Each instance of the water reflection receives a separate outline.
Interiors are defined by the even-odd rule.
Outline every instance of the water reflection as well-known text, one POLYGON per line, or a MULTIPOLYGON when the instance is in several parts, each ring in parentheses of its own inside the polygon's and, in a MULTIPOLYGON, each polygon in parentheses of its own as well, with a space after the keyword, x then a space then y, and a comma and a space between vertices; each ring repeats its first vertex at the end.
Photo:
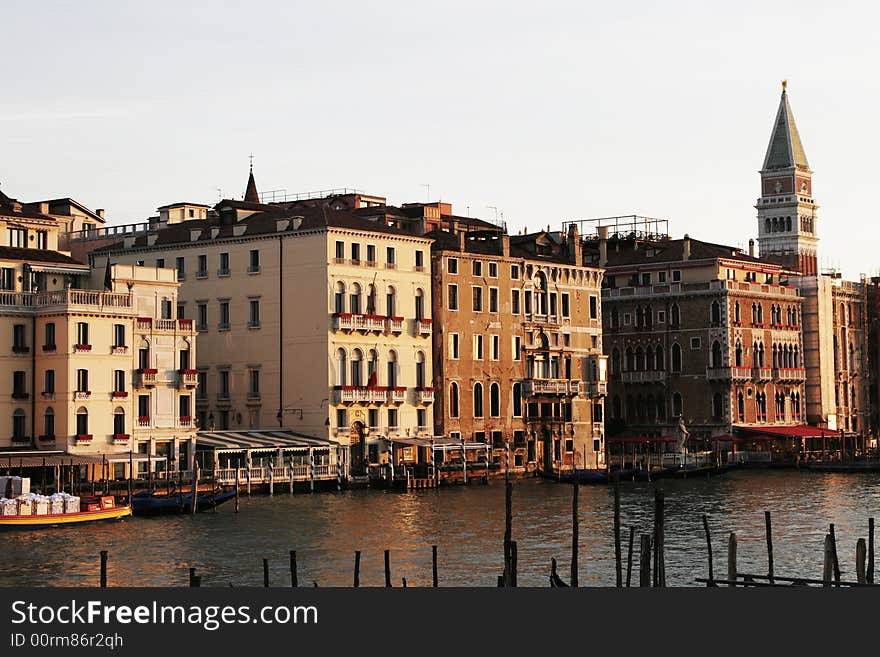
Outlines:
MULTIPOLYGON (((98 584, 99 550, 108 549, 110 585, 186 585, 189 566, 195 566, 203 577, 203 586, 262 586, 262 558, 269 558, 272 585, 289 585, 288 551, 297 549, 300 585, 351 586, 355 549, 361 550, 361 585, 384 585, 383 550, 390 547, 393 583, 398 586, 404 576, 412 587, 431 585, 431 544, 438 544, 440 584, 446 586, 494 586, 503 566, 504 486, 500 483, 405 493, 362 491, 308 495, 242 498, 241 513, 235 515, 231 504, 198 516, 133 519, 129 522, 0 534, 0 586, 77 586, 98 584)), ((666 497, 666 568, 668 585, 691 585, 708 571, 701 514, 709 515, 717 573, 726 573, 726 539, 730 530, 738 533, 740 570, 763 573, 767 568, 764 538, 764 509, 773 513, 775 572, 781 575, 821 576, 823 539, 829 523, 836 523, 842 576, 853 578, 856 539, 867 536, 867 518, 880 510, 880 476, 763 471, 733 473, 709 480, 661 481, 666 497)), ((565 578, 569 572, 571 488, 566 485, 532 479, 515 482, 513 534, 518 543, 520 585, 547 586, 550 558, 556 557, 565 578)), ((580 487, 580 584, 608 586, 614 584, 613 493, 608 487, 580 487)), ((629 528, 634 527, 636 553, 639 534, 652 532, 654 483, 623 483, 621 505, 624 569, 629 528)), ((638 554, 634 555, 633 580, 638 582, 638 554)))

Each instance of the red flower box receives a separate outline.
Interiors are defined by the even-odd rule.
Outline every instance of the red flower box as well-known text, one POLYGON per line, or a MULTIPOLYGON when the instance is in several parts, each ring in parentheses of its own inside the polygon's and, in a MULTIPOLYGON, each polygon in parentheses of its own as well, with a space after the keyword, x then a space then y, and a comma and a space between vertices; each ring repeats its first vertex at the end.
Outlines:
POLYGON ((76 344, 74 348, 78 351, 91 351, 93 345, 89 344, 76 344))
POLYGON ((112 398, 127 398, 128 396, 128 392, 126 391, 113 391, 112 394, 112 398))

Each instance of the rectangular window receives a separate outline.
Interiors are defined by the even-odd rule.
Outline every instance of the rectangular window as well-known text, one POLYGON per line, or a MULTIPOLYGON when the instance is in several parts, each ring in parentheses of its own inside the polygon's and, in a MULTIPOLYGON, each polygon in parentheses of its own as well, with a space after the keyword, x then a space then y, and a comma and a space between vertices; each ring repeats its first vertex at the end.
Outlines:
POLYGON ((220 382, 218 396, 219 399, 229 399, 230 395, 230 370, 220 370, 219 374, 220 382))
POLYGON ((701 345, 701 338, 699 337, 692 337, 690 341, 690 346, 692 350, 696 350, 700 349, 701 345))
POLYGON ((249 253, 249 267, 248 269, 249 273, 256 273, 260 271, 260 251, 257 249, 252 249, 249 253))
POLYGON ((366 259, 368 265, 376 265, 376 249, 375 245, 369 244, 368 243, 366 251, 366 259))
POLYGON ((353 264, 360 264, 360 243, 351 243, 351 260, 353 264))
POLYGON ((343 408, 337 408, 336 411, 336 425, 339 430, 344 430, 348 428, 347 409, 343 408))
POLYGON ((524 293, 524 311, 526 315, 530 315, 532 312, 532 292, 527 289, 524 293))
POLYGON ((230 329, 230 301, 221 301, 219 305, 220 311, 220 317, 218 327, 220 329, 230 329))
POLYGON ((88 370, 86 369, 77 369, 77 392, 89 392, 88 370))
POLYGON ((394 269, 396 266, 396 252, 394 247, 386 247, 386 267, 394 269))
POLYGON ((424 271, 424 251, 420 250, 415 250, 415 265, 416 271, 424 271))
POLYGON ((398 414, 397 409, 393 408, 389 408, 387 413, 388 423, 388 428, 389 432, 396 432, 398 429, 398 414))
POLYGON ((25 377, 26 373, 23 371, 13 371, 13 397, 19 399, 25 397, 26 393, 25 377))
POLYGON ((186 422, 191 420, 191 414, 190 401, 191 399, 189 395, 181 395, 179 398, 179 417, 181 421, 186 422))
POLYGON ((161 299, 161 315, 162 319, 172 319, 172 301, 169 299, 161 299))
POLYGON ((54 394, 55 390, 55 369, 46 369, 44 376, 44 388, 43 392, 47 394, 54 394))
POLYGON ((249 299, 249 328, 260 327, 260 303, 259 299, 249 299))
POLYGON ((512 314, 520 314, 520 290, 516 289, 511 289, 511 310, 512 314))
POLYGON ((458 303, 457 284, 448 284, 448 301, 447 306, 449 310, 458 310, 458 303))
POLYGON ((521 336, 512 336, 512 352, 514 361, 519 361, 521 358, 521 336))
POLYGON ((554 291, 549 294, 549 315, 555 317, 557 314, 557 295, 554 291))
POLYGON ((488 273, 489 277, 494 278, 498 278, 498 266, 497 262, 488 262, 488 273))
POLYGON ((250 398, 255 398, 260 396, 260 373, 259 369, 249 369, 249 383, 248 394, 250 398))
POLYGON ((186 318, 186 306, 185 302, 179 302, 177 305, 177 313, 176 317, 179 319, 183 319, 186 318))
POLYGON ((489 313, 498 313, 499 310, 498 305, 498 295, 499 293, 498 288, 489 288, 489 313))
POLYGON ((482 277, 482 261, 476 260, 472 262, 472 272, 473 276, 478 277, 482 277))
POLYGON ((219 266, 218 275, 222 276, 226 276, 230 275, 230 263, 229 252, 219 253, 219 266))
POLYGON ((138 411, 139 421, 148 422, 150 414, 150 395, 138 395, 138 411))
POLYGON ((185 277, 185 257, 176 257, 176 268, 177 272, 178 280, 183 280, 185 277))
POLYGON ((25 324, 15 324, 13 327, 13 350, 23 351, 27 349, 26 342, 25 324))
POLYGON ((115 392, 124 392, 126 388, 125 383, 125 374, 124 370, 114 370, 114 380, 113 378, 115 392))
POLYGON ((143 370, 149 368, 149 348, 140 348, 138 354, 138 364, 139 369, 143 370))
POLYGON ((207 304, 205 303, 197 303, 197 330, 202 331, 207 330, 208 317, 207 304))
POLYGON ((500 356, 500 335, 491 335, 491 343, 490 360, 499 360, 500 356))
POLYGON ((482 312, 483 308, 483 288, 475 286, 472 289, 472 310, 475 312, 482 312))
POLYGON ((343 241, 335 241, 335 257, 337 261, 342 261, 345 257, 345 245, 343 241))
POLYGON ((561 314, 563 318, 570 318, 570 299, 568 293, 561 293, 561 314))
POLYGON ((89 338, 89 327, 88 323, 84 322, 77 322, 77 345, 86 346, 90 345, 89 338))
POLYGON ((459 333, 449 333, 449 354, 451 359, 459 359, 459 333))
POLYGON ((680 282, 681 280, 681 271, 679 270, 673 270, 672 273, 672 278, 673 282, 680 282))
POLYGON ((4 267, 0 271, 0 289, 7 290, 15 290, 14 272, 14 268, 4 267))
POLYGON ((473 356, 474 360, 484 360, 484 348, 483 335, 479 334, 473 335, 473 356))
POLYGON ((122 347, 126 346, 126 328, 124 324, 114 324, 114 341, 113 346, 118 347, 122 347))
POLYGON ((203 278, 207 277, 207 255, 198 255, 197 264, 197 270, 196 274, 197 278, 203 278))
POLYGON ((598 298, 592 294, 589 298, 589 317, 594 320, 598 318, 598 298))
POLYGON ((458 274, 458 258, 448 257, 447 260, 447 272, 450 274, 458 274))
POLYGON ((665 311, 661 310, 657 312, 657 323, 665 323, 665 311))
POLYGON ((184 371, 190 370, 191 365, 190 362, 190 351, 187 347, 187 349, 181 349, 179 353, 179 370, 184 371))
POLYGON ((164 268, 165 266, 165 259, 163 258, 158 258, 156 261, 156 268, 164 268))
POLYGON ((198 386, 196 390, 196 398, 200 400, 207 399, 208 392, 207 387, 207 372, 203 371, 199 371, 198 376, 198 386))
POLYGON ((36 231, 36 248, 44 250, 48 248, 48 242, 47 238, 48 234, 47 231, 42 230, 40 231, 36 231))
POLYGON ((642 273, 641 278, 641 285, 646 286, 651 284, 651 273, 649 272, 647 273, 642 273))
POLYGON ((624 313, 623 318, 623 323, 625 326, 631 324, 631 314, 629 313, 624 313))
POLYGON ((8 228, 8 244, 10 247, 23 248, 27 248, 27 230, 18 228, 8 228))
POLYGON ((657 273, 658 279, 658 283, 666 283, 667 275, 665 271, 661 271, 657 273))
POLYGON ((519 265, 511 265, 511 279, 516 280, 520 279, 520 269, 519 265))

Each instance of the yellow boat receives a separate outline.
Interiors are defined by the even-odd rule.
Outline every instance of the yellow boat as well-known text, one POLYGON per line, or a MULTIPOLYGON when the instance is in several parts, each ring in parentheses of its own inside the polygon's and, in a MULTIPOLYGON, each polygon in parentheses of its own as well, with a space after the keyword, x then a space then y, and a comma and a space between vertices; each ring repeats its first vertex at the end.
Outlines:
POLYGON ((88 510, 70 513, 56 514, 30 515, 0 516, 0 530, 32 529, 79 524, 83 523, 116 520, 124 520, 132 515, 131 507, 127 505, 115 506, 91 511, 88 510))

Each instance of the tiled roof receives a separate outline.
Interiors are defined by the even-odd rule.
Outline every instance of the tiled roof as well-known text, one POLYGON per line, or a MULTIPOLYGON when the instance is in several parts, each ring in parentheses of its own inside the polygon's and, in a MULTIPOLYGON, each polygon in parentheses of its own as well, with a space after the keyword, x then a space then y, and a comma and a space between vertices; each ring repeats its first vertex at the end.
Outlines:
POLYGON ((783 90, 776 119, 763 166, 764 170, 786 169, 795 166, 801 169, 809 169, 809 167, 805 153, 788 99, 786 91, 783 90))
POLYGON ((57 251, 37 249, 0 246, 0 259, 25 261, 33 263, 47 263, 76 265, 87 267, 87 265, 68 256, 57 251))

